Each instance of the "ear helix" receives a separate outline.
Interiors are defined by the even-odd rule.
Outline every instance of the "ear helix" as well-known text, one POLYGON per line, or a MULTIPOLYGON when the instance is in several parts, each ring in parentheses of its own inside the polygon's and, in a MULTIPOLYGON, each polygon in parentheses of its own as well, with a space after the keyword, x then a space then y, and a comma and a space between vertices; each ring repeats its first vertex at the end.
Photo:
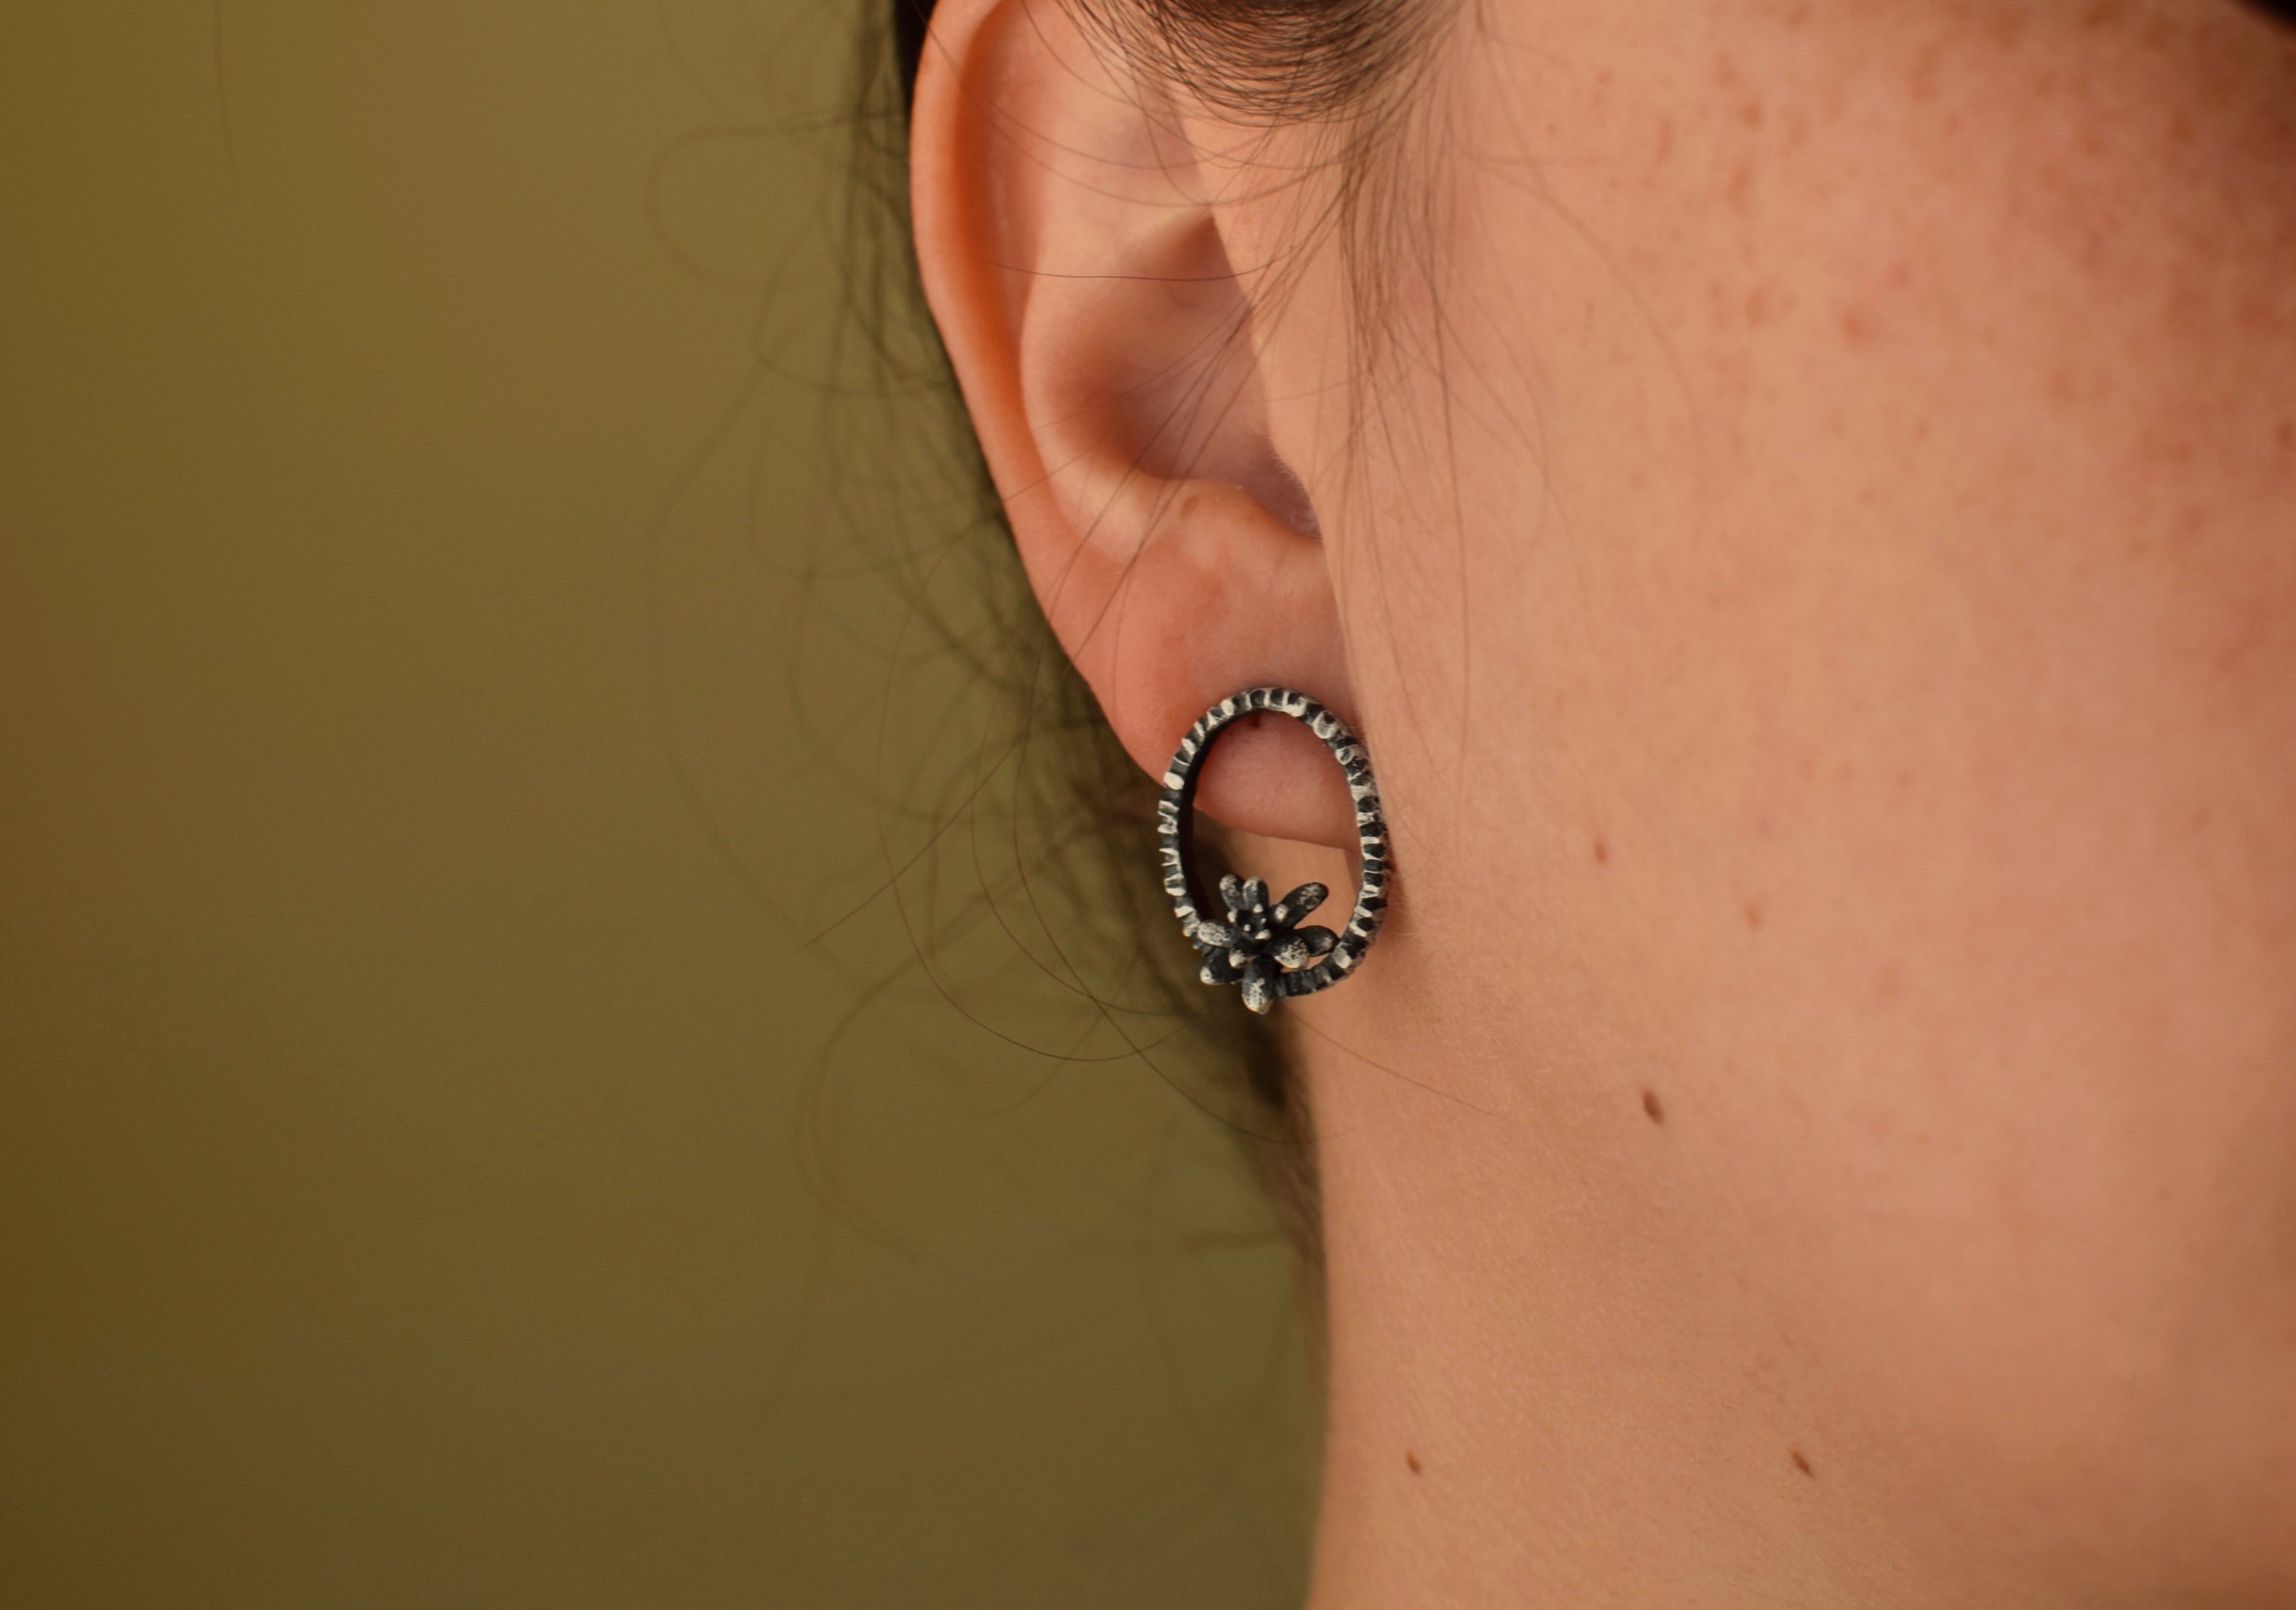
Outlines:
POLYGON ((1240 691, 1209 709, 1184 738, 1167 771, 1157 807, 1163 885, 1185 936, 1205 958, 1200 977, 1207 985, 1237 985, 1248 1009, 1264 1016, 1278 1000, 1314 993, 1347 977, 1376 938, 1387 903, 1387 833, 1367 751, 1349 727, 1316 700, 1291 688, 1260 687, 1240 691), (1344 931, 1300 923, 1329 896, 1324 885, 1307 883, 1271 904, 1265 881, 1228 876, 1219 885, 1226 919, 1211 919, 1196 863, 1193 838, 1193 802, 1200 764, 1218 734, 1239 717, 1264 710, 1300 721, 1326 744, 1345 773, 1355 805, 1360 868, 1356 902, 1344 931))

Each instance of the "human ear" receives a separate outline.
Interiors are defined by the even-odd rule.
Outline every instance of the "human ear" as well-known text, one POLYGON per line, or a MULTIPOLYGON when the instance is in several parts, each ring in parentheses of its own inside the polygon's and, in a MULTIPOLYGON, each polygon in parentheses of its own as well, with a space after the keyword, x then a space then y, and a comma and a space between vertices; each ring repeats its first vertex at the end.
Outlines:
MULTIPOLYGON (((1202 125, 1086 37, 1056 0, 944 0, 936 9, 916 86, 911 135, 912 208, 923 283, 1037 599, 1129 755, 1155 777, 1196 717, 1226 695, 1264 683, 1297 687, 1348 715, 1352 702, 1328 555, 1301 482, 1272 447, 1253 318, 1262 266, 1231 261, 1231 196, 1253 189, 1250 155, 1206 155, 1202 125)), ((1286 719, 1255 717, 1226 736, 1204 768, 1197 804, 1229 827, 1267 837, 1352 847, 1356 816, 1345 783, 1316 738, 1286 719)))

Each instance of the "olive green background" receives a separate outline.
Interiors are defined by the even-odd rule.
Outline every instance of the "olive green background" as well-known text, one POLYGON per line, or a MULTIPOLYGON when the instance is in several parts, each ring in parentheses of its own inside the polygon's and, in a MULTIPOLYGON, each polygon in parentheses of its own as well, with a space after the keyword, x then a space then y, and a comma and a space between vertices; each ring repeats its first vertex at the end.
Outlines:
POLYGON ((842 523, 850 462, 822 449, 850 12, 780 0, 27 1, 0 9, 0 1589, 10 1606, 1281 1606, 1300 1594, 1316 1415, 1284 1251, 1228 1137, 1169 1071, 1098 1050, 1033 935, 957 897, 1004 879, 984 836, 932 835, 982 699, 955 660, 912 658, 905 596, 842 523))

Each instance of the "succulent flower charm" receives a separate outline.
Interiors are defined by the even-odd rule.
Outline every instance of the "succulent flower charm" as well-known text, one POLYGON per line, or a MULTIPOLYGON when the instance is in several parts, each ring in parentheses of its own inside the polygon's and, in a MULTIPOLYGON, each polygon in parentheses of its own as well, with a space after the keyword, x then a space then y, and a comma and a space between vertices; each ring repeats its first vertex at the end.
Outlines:
POLYGON ((1202 956, 1201 979, 1207 985, 1238 985, 1245 1006, 1255 1014, 1267 1014, 1278 1001, 1315 994, 1351 977, 1380 932, 1389 902, 1389 844, 1378 788, 1365 748, 1346 722, 1302 691, 1273 685, 1248 688, 1214 704, 1182 739, 1162 778, 1156 805, 1158 854, 1164 892, 1185 937, 1202 956), (1266 882, 1228 876, 1218 886, 1227 919, 1216 921, 1209 913, 1217 908, 1196 863, 1193 822, 1199 767, 1220 733, 1235 722, 1264 715, 1290 718, 1323 742, 1344 775, 1355 813, 1358 874, 1354 900, 1341 931, 1300 924, 1329 894, 1321 884, 1306 883, 1271 905, 1266 882))
POLYGON ((1333 951, 1339 936, 1326 927, 1298 925, 1326 900, 1329 891, 1322 883, 1304 883, 1271 905, 1264 879, 1243 880, 1231 874, 1222 879, 1219 892, 1229 914, 1227 922, 1198 921, 1193 938, 1206 958, 1200 976, 1206 985, 1240 985, 1243 1004, 1255 1014, 1267 1014, 1278 998, 1277 982, 1286 971, 1306 968, 1333 951))

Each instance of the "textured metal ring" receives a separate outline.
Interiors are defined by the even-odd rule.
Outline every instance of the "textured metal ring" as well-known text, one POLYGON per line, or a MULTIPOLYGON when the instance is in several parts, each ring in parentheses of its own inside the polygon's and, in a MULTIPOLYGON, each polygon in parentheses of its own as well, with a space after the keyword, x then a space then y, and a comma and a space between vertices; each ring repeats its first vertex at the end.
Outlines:
POLYGON ((1280 687, 1259 687, 1238 692, 1210 708, 1185 736, 1165 775, 1157 809, 1163 885, 1185 933, 1204 958, 1201 977, 1207 985, 1239 985, 1245 1006, 1256 1013, 1267 1013, 1277 1000, 1310 994, 1341 981, 1357 966, 1378 934, 1387 903, 1388 843, 1379 795, 1367 752, 1348 724, 1304 692, 1280 687), (1200 764, 1219 731, 1239 718, 1263 710, 1299 720, 1325 743, 1344 772, 1355 805, 1360 866, 1358 888, 1349 920, 1342 932, 1300 923, 1329 896, 1324 885, 1308 883, 1271 903, 1264 880, 1225 877, 1219 893, 1227 913, 1224 921, 1205 915, 1211 907, 1196 873, 1193 838, 1193 803, 1200 764))

